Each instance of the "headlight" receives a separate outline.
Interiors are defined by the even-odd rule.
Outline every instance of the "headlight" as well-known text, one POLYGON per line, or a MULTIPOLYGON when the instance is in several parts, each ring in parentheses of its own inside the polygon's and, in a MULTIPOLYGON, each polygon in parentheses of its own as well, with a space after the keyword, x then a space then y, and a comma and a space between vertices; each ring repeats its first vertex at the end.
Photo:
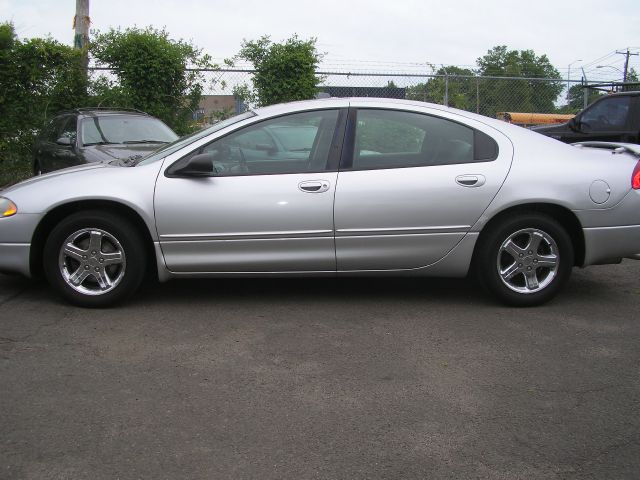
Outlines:
POLYGON ((17 206, 13 202, 6 198, 0 197, 0 218, 9 217, 15 215, 17 212, 17 206))

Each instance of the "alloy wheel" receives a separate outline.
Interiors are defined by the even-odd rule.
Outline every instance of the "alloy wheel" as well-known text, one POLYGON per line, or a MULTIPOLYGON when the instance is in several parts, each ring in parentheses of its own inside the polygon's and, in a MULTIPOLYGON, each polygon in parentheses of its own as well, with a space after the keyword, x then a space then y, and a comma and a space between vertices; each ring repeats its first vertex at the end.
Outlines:
POLYGON ((550 284, 558 273, 559 259, 559 249, 554 239, 547 233, 542 230, 534 228, 526 228, 509 235, 499 248, 497 260, 497 268, 500 279, 508 288, 518 293, 529 294, 538 292, 550 284))
POLYGON ((124 250, 118 240, 111 234, 104 230, 93 228, 84 228, 69 235, 63 243, 60 249, 58 262, 61 275, 65 282, 73 289, 85 295, 102 295, 114 289, 124 277, 126 266, 126 258, 124 250))

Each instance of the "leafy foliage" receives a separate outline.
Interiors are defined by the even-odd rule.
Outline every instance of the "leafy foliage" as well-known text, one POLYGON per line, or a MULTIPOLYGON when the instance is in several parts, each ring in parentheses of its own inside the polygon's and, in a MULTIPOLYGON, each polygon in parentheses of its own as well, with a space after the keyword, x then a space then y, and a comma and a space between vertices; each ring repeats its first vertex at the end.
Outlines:
POLYGON ((113 29, 105 33, 96 32, 90 50, 96 60, 114 69, 117 81, 101 75, 91 87, 96 101, 103 106, 132 107, 142 110, 163 120, 179 134, 188 133, 192 128, 192 114, 196 110, 203 91, 204 78, 201 72, 188 71, 188 67, 212 67, 210 57, 201 53, 195 46, 182 40, 172 40, 166 31, 148 27, 144 29, 136 28, 129 28, 124 31, 113 29))
POLYGON ((86 101, 86 77, 81 67, 80 53, 51 39, 36 38, 22 41, 17 38, 12 23, 2 23, 0 28, 0 109, 0 186, 28 175, 31 169, 31 150, 34 140, 34 136, 47 118, 58 111, 83 105, 86 101))
MULTIPOLYGON (((569 102, 558 109, 558 113, 570 113, 575 114, 584 108, 584 87, 578 83, 569 87, 569 102)), ((589 105, 599 98, 605 95, 605 93, 594 89, 587 89, 588 99, 588 105, 589 105)))
POLYGON ((478 75, 484 76, 524 77, 532 80, 510 79, 501 79, 481 82, 479 86, 480 94, 480 113, 489 116, 494 116, 499 111, 508 111, 550 113, 555 111, 554 102, 563 89, 563 84, 559 73, 549 61, 546 55, 537 56, 533 50, 508 50, 506 46, 496 46, 485 55, 477 59, 478 75), (534 78, 547 78, 558 79, 558 82, 539 81, 534 78))
POLYGON ((315 71, 321 59, 321 55, 316 50, 316 39, 302 40, 295 35, 282 43, 273 43, 267 35, 255 41, 244 41, 241 49, 236 57, 251 62, 256 70, 252 78, 253 88, 245 85, 236 88, 234 93, 247 103, 262 106, 291 101, 309 99, 316 95, 321 78, 315 75, 315 71))
POLYGON ((476 79, 467 77, 473 77, 474 73, 472 70, 453 66, 439 68, 434 74, 439 76, 432 78, 425 83, 421 83, 408 88, 406 97, 410 99, 442 104, 444 103, 445 93, 445 75, 450 76, 448 87, 448 105, 457 108, 470 111, 476 110, 476 79))

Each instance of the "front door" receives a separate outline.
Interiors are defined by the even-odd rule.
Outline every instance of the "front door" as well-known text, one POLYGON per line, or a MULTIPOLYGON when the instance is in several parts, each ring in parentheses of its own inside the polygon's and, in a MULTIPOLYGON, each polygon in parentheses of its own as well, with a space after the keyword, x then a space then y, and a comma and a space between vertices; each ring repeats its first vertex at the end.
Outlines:
POLYGON ((169 270, 176 272, 267 272, 336 271, 333 229, 333 202, 337 176, 337 168, 346 113, 336 109, 291 114, 252 124, 216 140, 190 153, 158 177, 155 198, 156 224, 164 257, 169 270), (212 162, 213 176, 202 178, 183 178, 171 172, 195 154, 209 154, 212 162), (291 141, 292 132, 298 132, 291 141))
POLYGON ((633 98, 630 96, 612 96, 598 101, 586 109, 579 117, 579 131, 571 141, 595 141, 618 142, 634 142, 637 137, 637 128, 632 128, 632 120, 631 115, 633 98))
POLYGON ((335 205, 337 271, 389 270, 414 269, 432 264, 442 258, 463 238, 490 203, 505 179, 512 160, 512 148, 505 136, 481 123, 452 114, 414 112, 368 108, 358 110, 356 119, 351 113, 347 137, 353 145, 345 152, 339 176, 335 205))

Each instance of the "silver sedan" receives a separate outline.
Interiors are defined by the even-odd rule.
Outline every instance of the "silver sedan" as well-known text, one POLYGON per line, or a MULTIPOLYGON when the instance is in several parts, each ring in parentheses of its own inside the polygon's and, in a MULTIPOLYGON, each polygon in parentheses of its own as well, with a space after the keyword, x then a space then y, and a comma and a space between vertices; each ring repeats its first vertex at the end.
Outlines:
POLYGON ((320 100, 279 105, 247 112, 168 145, 137 163, 91 165, 59 171, 26 181, 0 192, 0 270, 34 276, 43 273, 58 294, 80 306, 108 306, 134 293, 147 274, 153 272, 162 281, 183 277, 357 275, 403 275, 464 277, 472 270, 486 289, 508 305, 536 305, 551 299, 568 279, 573 267, 617 262, 640 252, 640 148, 626 144, 592 144, 577 148, 509 124, 467 112, 419 102, 357 98, 320 100))

